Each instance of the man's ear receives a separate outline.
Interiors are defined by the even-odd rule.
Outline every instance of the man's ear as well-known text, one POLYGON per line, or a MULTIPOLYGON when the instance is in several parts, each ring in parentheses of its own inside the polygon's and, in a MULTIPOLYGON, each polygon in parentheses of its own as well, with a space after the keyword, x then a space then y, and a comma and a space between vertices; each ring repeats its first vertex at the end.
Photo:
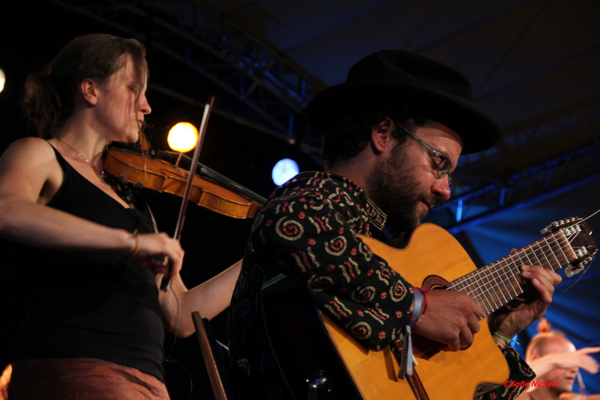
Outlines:
POLYGON ((538 349, 534 349, 530 354, 529 356, 529 360, 527 361, 533 361, 538 359, 542 357, 540 355, 538 349))
POLYGON ((97 83, 90 79, 85 79, 80 86, 82 97, 84 101, 87 105, 97 105, 99 92, 97 83))
POLYGON ((371 142, 374 150, 379 153, 384 151, 387 146, 391 145, 393 137, 392 134, 392 121, 387 117, 372 128, 371 138, 371 142))

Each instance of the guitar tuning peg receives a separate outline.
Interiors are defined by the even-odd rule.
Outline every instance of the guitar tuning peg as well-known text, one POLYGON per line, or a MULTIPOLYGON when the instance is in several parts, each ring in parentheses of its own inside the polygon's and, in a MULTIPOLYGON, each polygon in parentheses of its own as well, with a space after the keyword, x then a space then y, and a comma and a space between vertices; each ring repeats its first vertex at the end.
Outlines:
POLYGON ((583 270, 585 266, 592 262, 595 257, 591 256, 592 257, 588 257, 580 262, 579 264, 575 265, 570 265, 566 268, 565 269, 565 275, 569 278, 576 274, 577 274, 583 270))
POLYGON ((586 260, 586 264, 588 264, 592 262, 595 259, 595 255, 591 255, 593 256, 587 258, 586 260))
POLYGON ((574 274, 572 266, 568 266, 570 267, 565 268, 565 276, 569 278, 571 278, 574 274))
POLYGON ((555 228, 557 228, 559 224, 555 221, 541 230, 540 233, 543 234, 550 232, 551 230, 555 230, 555 228))
POLYGON ((571 265, 566 268, 565 269, 565 275, 569 278, 581 271, 582 268, 575 268, 575 267, 571 265))

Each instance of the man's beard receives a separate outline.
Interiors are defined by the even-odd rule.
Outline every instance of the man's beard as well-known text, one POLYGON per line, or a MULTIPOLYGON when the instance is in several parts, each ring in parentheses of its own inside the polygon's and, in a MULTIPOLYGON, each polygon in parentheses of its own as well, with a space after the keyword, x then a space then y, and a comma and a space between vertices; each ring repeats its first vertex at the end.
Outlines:
POLYGON ((392 157, 388 160, 377 164, 367 181, 368 196, 387 214, 387 224, 399 232, 405 232, 415 228, 426 215, 419 210, 423 201, 433 206, 436 201, 435 197, 419 193, 419 182, 414 175, 414 169, 407 163, 403 144, 397 144, 392 151, 392 157))

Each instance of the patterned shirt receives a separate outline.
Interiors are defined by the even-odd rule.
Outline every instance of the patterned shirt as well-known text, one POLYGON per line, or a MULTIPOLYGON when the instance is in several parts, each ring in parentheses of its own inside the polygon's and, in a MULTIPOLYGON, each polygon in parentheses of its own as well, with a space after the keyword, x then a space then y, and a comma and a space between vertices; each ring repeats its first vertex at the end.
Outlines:
POLYGON ((229 342, 234 372, 234 382, 240 399, 280 399, 289 398, 269 345, 263 322, 261 303, 261 290, 266 277, 276 270, 284 274, 303 288, 322 310, 368 349, 382 350, 393 342, 408 322, 410 308, 413 301, 412 286, 407 282, 381 258, 373 254, 356 234, 371 236, 378 233, 385 226, 386 216, 355 183, 339 175, 320 172, 307 172, 300 174, 274 192, 255 219, 240 275, 235 288, 229 312, 229 342))

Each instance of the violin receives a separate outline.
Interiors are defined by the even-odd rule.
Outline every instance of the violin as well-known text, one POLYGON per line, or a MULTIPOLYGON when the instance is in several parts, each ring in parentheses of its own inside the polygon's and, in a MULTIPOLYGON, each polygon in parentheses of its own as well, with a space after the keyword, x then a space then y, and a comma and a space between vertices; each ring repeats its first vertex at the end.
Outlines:
MULTIPOLYGON (((138 153, 130 151, 111 148, 107 150, 104 166, 105 171, 116 177, 119 182, 132 184, 136 188, 146 188, 183 197, 190 172, 159 158, 148 158, 138 153)), ((252 218, 261 209, 265 199, 203 165, 198 164, 200 171, 193 178, 190 196, 189 200, 196 204, 226 216, 239 219, 252 218)))

